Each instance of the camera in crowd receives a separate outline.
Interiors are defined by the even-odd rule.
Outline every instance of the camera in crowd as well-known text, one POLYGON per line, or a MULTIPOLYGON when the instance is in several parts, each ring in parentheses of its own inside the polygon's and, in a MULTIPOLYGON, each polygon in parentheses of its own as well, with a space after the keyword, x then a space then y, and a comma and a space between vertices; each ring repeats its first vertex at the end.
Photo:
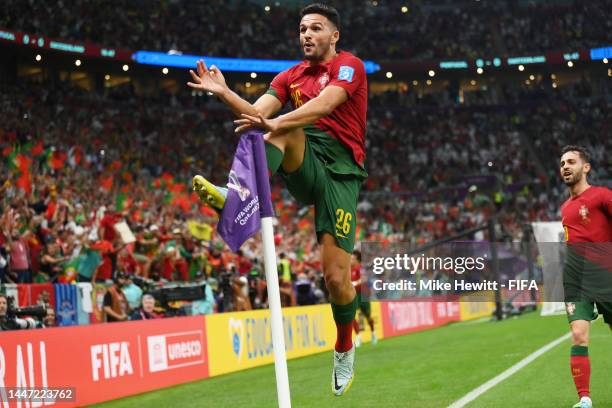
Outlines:
POLYGON ((132 282, 142 289, 143 293, 152 293, 156 291, 159 287, 159 283, 157 281, 140 276, 134 275, 129 277, 132 281, 132 282))
POLYGON ((186 312, 179 308, 172 307, 170 303, 183 301, 206 300, 206 282, 174 284, 167 284, 160 286, 158 282, 141 277, 135 276, 132 278, 133 282, 141 288, 143 292, 151 294, 156 300, 160 307, 164 309, 164 313, 165 317, 186 315, 186 312))
POLYGON ((0 295, 0 331, 15 330, 21 330, 37 328, 43 326, 41 321, 47 314, 46 306, 38 305, 28 306, 20 308, 14 306, 14 298, 11 296, 0 295))
POLYGON ((222 271, 219 275, 219 282, 218 286, 220 295, 222 310, 225 311, 234 311, 234 295, 237 289, 238 290, 240 289, 236 287, 235 277, 237 276, 237 272, 234 266, 231 266, 229 272, 228 270, 222 271))

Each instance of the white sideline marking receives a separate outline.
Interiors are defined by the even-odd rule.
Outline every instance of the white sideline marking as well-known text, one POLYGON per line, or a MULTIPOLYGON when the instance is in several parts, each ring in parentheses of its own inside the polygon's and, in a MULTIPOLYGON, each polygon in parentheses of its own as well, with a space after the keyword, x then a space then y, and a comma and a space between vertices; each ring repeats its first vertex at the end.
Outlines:
POLYGON ((539 357, 570 337, 571 333, 567 333, 559 338, 547 344, 534 352, 503 372, 475 389, 471 391, 460 399, 452 403, 448 408, 460 408, 464 407, 471 402, 487 391, 511 376, 532 362, 539 357))

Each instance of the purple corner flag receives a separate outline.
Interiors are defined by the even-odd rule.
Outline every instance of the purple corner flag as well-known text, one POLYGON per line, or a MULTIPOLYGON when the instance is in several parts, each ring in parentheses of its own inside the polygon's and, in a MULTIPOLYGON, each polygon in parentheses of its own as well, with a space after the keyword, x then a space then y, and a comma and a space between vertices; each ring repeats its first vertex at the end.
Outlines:
POLYGON ((220 235, 228 245, 232 251, 236 252, 244 242, 257 233, 261 227, 261 218, 274 216, 273 210, 263 135, 262 131, 249 131, 241 137, 234 157, 227 185, 228 191, 224 208, 222 212, 218 227, 218 231, 220 235))

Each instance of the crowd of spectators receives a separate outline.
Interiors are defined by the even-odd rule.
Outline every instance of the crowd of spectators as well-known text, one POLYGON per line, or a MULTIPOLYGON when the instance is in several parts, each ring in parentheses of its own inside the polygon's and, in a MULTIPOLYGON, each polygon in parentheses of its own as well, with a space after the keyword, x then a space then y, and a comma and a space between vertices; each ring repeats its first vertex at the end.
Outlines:
POLYGON ((508 53, 515 55, 528 52, 533 53, 555 50, 569 52, 593 47, 610 45, 610 33, 612 29, 612 22, 605 18, 597 17, 605 15, 612 7, 612 1, 606 0, 585 2, 581 1, 544 1, 526 2, 522 5, 516 4, 506 12, 499 15, 498 25, 503 43, 508 53))
MULTIPOLYGON (((21 82, 16 85, 0 84, 0 226, 0 279, 4 282, 111 282, 126 274, 129 279, 119 284, 137 292, 126 297, 131 307, 116 315, 116 319, 156 317, 148 298, 134 288, 135 277, 158 284, 176 281, 205 282, 211 292, 210 303, 192 305, 200 313, 265 307, 266 299, 259 240, 248 241, 237 255, 230 252, 215 233, 216 213, 199 203, 188 186, 193 173, 209 174, 215 182, 224 183, 235 143, 230 115, 213 107, 216 102, 178 94, 169 104, 123 94, 102 96, 59 83, 40 84, 21 82), (135 242, 127 244, 115 226, 124 222, 134 234, 135 242)), ((493 106, 413 106, 405 92, 371 95, 368 125, 367 168, 370 174, 359 202, 358 241, 406 241, 418 246, 481 225, 495 212, 499 217, 503 239, 520 240, 524 222, 556 219, 563 191, 556 178, 556 158, 561 145, 577 141, 591 148, 595 162, 593 177, 605 180, 612 175, 612 164, 604 151, 611 149, 609 135, 610 102, 592 96, 587 81, 566 90, 515 93, 493 106), (524 96, 530 104, 515 104, 524 96)), ((279 268, 290 273, 281 275, 283 304, 290 305, 325 301, 325 289, 319 267, 312 208, 302 206, 291 198, 278 179, 273 179, 273 198, 278 220, 275 243, 286 262, 279 268)))
MULTIPOLYGON (((407 3, 400 1, 359 1, 339 0, 332 3, 341 11, 342 25, 340 47, 353 52, 364 59, 383 60, 395 59, 418 60, 514 55, 527 52, 562 51, 606 45, 612 28, 609 19, 602 18, 612 7, 611 0, 591 1, 568 0, 563 2, 550 0, 477 2, 418 1, 407 3)), ((120 0, 111 2, 81 0, 66 2, 42 2, 34 0, 7 0, 0 5, 0 26, 55 38, 92 42, 108 46, 134 50, 170 51, 224 57, 271 58, 283 59, 300 58, 298 39, 299 3, 270 2, 267 6, 247 0, 194 2, 171 0, 157 2, 120 0), (232 33, 232 41, 227 41, 227 33, 232 33)))

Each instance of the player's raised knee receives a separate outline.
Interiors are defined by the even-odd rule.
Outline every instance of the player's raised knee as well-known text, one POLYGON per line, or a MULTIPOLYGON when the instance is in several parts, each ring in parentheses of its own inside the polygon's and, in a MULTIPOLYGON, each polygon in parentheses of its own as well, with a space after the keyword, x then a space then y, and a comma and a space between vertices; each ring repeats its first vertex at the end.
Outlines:
POLYGON ((327 288, 330 293, 336 293, 340 291, 344 288, 345 284, 345 279, 336 269, 335 273, 328 270, 326 271, 324 270, 325 283, 327 288))

